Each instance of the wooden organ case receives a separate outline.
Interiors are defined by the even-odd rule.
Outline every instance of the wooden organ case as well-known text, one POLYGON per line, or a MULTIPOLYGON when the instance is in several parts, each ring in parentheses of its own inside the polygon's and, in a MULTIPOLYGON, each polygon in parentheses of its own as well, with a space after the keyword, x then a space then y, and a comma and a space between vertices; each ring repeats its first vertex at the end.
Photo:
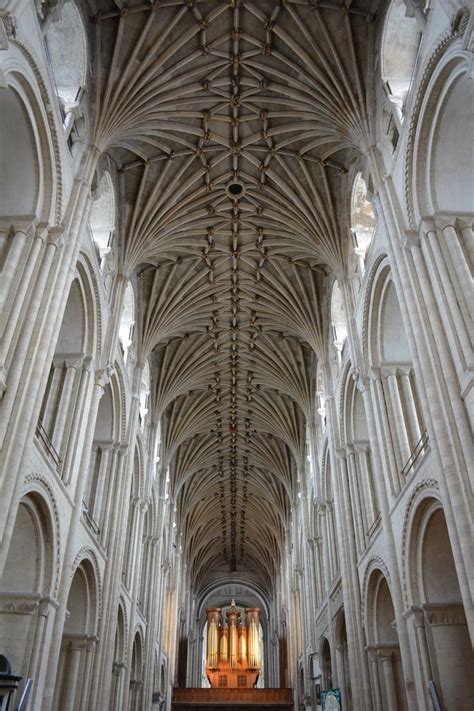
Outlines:
POLYGON ((206 610, 208 623, 207 640, 206 674, 212 688, 252 688, 256 686, 260 671, 260 667, 259 608, 245 608, 245 621, 240 620, 241 615, 233 599, 230 607, 225 613, 225 620, 221 614, 221 608, 210 608, 206 610))

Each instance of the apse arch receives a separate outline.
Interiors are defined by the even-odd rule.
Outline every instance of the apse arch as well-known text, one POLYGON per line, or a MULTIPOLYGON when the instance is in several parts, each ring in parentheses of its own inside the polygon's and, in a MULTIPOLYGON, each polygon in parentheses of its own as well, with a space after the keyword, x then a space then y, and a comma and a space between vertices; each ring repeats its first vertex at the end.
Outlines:
POLYGON ((223 588, 228 588, 229 592, 219 594, 223 601, 224 606, 230 603, 229 595, 232 595, 231 588, 236 587, 246 588, 247 594, 254 595, 258 600, 262 610, 264 611, 267 620, 270 616, 270 605, 264 590, 257 584, 252 581, 245 576, 239 577, 238 581, 229 576, 220 576, 202 589, 198 598, 196 606, 197 613, 197 617, 200 618, 205 614, 205 607, 209 598, 218 591, 223 588))
POLYGON ((269 660, 271 655, 270 644, 270 628, 269 605, 268 600, 262 594, 257 585, 241 577, 237 580, 226 576, 215 581, 205 588, 198 599, 196 607, 197 637, 199 641, 199 654, 197 658, 202 660, 205 668, 206 633, 208 621, 205 608, 217 608, 223 611, 230 608, 232 602, 243 613, 244 609, 259 607, 260 611, 259 620, 259 641, 261 653, 261 669, 257 686, 268 686, 268 674, 270 670, 269 660))

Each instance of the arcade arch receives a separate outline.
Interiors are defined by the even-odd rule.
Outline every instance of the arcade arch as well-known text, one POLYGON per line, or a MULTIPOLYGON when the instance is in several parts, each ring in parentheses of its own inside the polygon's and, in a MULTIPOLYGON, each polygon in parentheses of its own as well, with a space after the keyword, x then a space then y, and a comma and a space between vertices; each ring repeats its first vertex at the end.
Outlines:
POLYGON ((67 614, 62 637, 61 648, 57 671, 53 707, 54 711, 74 711, 78 708, 87 707, 90 690, 90 683, 94 656, 97 639, 98 603, 98 583, 93 564, 87 559, 83 559, 76 568, 71 581, 66 608, 67 614))
POLYGON ((474 697, 474 682, 471 671, 474 664, 474 655, 470 639, 466 613, 463 602, 442 504, 438 499, 427 497, 420 504, 413 517, 408 552, 409 597, 421 653, 422 671, 425 687, 428 688, 428 682, 434 682, 437 694, 446 708, 456 708, 468 711, 474 697))

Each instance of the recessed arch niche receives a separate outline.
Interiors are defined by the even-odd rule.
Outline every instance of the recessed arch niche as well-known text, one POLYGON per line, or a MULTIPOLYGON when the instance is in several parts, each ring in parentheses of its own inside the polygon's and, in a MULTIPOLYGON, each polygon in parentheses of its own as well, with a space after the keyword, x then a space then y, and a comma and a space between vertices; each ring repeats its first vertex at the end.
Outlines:
POLYGON ((0 194, 0 215, 32 215, 36 213, 40 185, 39 174, 39 153, 26 108, 17 92, 11 86, 0 90, 0 183, 2 187, 0 194), (25 171, 25 165, 30 168, 25 171))

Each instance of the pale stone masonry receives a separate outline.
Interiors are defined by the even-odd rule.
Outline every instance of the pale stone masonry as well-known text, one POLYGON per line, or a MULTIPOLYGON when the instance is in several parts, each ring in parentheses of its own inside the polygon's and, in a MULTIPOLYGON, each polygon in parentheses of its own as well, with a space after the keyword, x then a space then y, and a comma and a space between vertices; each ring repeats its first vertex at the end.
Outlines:
POLYGON ((344 711, 471 711, 474 706, 474 598, 472 479, 473 358, 472 347, 474 176, 473 17, 462 0, 321 1, 301 0, 129 0, 4 0, 0 23, 0 649, 22 680, 33 679, 27 709, 42 711, 137 711, 171 709, 173 687, 206 687, 206 608, 260 608, 261 687, 292 688, 295 709, 321 709, 321 691, 339 689, 344 711))

